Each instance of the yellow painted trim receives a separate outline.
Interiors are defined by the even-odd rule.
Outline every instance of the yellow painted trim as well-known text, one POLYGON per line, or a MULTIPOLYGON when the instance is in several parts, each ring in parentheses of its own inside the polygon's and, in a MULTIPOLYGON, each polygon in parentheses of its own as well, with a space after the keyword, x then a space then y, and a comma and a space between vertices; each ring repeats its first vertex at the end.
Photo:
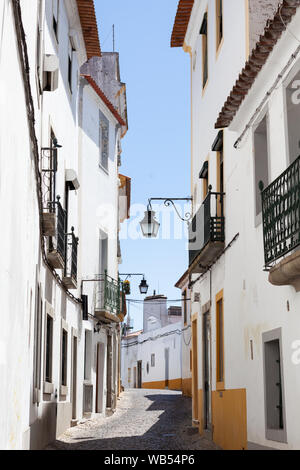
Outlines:
POLYGON ((191 58, 192 56, 192 50, 191 46, 188 46, 184 41, 183 48, 183 49, 185 53, 189 53, 191 58))
POLYGON ((192 396, 192 378, 188 378, 186 379, 182 379, 182 391, 183 395, 191 398, 192 396))
POLYGON ((216 378, 217 390, 224 390, 225 388, 225 367, 224 340, 224 290, 222 289, 216 296, 215 300, 216 316, 216 378), (219 336, 219 332, 218 309, 218 304, 222 299, 222 333, 223 337, 222 342, 222 352, 221 350, 223 361, 223 381, 219 381, 218 379, 219 375, 219 364, 218 360, 219 356, 219 350, 220 346, 218 340, 219 336))
POLYGON ((191 317, 192 322, 198 319, 198 313, 194 313, 191 317))
POLYGON ((208 7, 207 7, 205 12, 207 16, 207 34, 202 36, 202 98, 204 94, 208 84, 209 78, 209 60, 208 41, 208 7), (207 79, 205 85, 204 82, 204 61, 205 53, 204 55, 205 50, 207 53, 207 79), (205 36, 205 40, 204 42, 204 37, 205 36))
POLYGON ((213 439, 215 443, 225 450, 247 450, 247 412, 246 389, 234 389, 221 392, 215 391, 212 392, 212 413, 213 435, 213 439))
POLYGON ((162 389, 166 389, 166 387, 171 390, 182 390, 182 380, 183 379, 180 378, 176 379, 172 379, 168 381, 168 386, 165 380, 160 381, 148 382, 143 382, 142 384, 142 388, 145 389, 156 389, 160 390, 162 389))
POLYGON ((245 0, 245 10, 246 24, 245 28, 246 38, 246 60, 248 60, 250 53, 250 24, 249 5, 249 0, 245 0))

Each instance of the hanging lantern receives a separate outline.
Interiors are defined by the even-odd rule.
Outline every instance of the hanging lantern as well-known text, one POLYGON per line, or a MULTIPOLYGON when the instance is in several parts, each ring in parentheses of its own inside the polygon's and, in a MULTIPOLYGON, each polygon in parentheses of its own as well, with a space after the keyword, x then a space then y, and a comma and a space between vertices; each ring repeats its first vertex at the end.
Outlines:
POLYGON ((144 237, 149 238, 155 238, 157 237, 160 224, 155 218, 155 211, 149 210, 145 212, 145 214, 144 218, 140 223, 141 229, 144 237))

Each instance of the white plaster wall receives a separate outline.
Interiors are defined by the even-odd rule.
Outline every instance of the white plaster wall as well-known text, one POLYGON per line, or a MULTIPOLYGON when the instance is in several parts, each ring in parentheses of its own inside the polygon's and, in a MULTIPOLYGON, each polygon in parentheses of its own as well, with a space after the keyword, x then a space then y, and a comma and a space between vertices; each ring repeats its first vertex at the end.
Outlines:
POLYGON ((137 345, 138 337, 130 339, 123 339, 121 349, 121 382, 125 389, 130 388, 134 388, 134 368, 135 366, 137 371, 138 351, 138 343, 137 345), (131 377, 130 383, 128 380, 128 369, 131 369, 130 377, 131 377))
MULTIPOLYGON (((229 130, 225 130, 224 141, 224 155, 226 206, 226 245, 239 233, 239 238, 213 268, 211 278, 209 273, 193 286, 192 296, 199 292, 201 302, 193 302, 192 313, 198 313, 198 339, 202 338, 202 324, 201 307, 211 300, 212 362, 212 387, 215 391, 216 345, 216 320, 215 297, 220 290, 224 288, 225 372, 225 388, 229 389, 247 388, 247 400, 248 440, 258 444, 280 449, 300 449, 298 426, 300 410, 298 404, 300 384, 299 366, 292 364, 292 343, 299 338, 299 296, 292 287, 274 287, 268 281, 268 274, 262 271, 264 263, 262 225, 255 219, 255 200, 254 159, 252 131, 248 132, 236 151, 233 146, 263 98, 299 44, 291 35, 300 36, 300 13, 298 13, 272 54, 270 59, 259 76, 229 130), (265 429, 262 333, 282 327, 283 366, 288 445, 266 440, 265 429), (250 339, 254 346, 254 358, 250 358, 250 339), (287 300, 291 310, 287 312, 287 300)), ((210 149, 216 134, 214 123, 245 62, 245 46, 243 28, 244 14, 239 2, 224 2, 225 39, 218 60, 214 58, 214 35, 210 34, 211 50, 208 86, 202 99, 200 67, 193 72, 193 147, 192 187, 197 186, 197 205, 201 203, 202 188, 198 178, 199 171, 208 154, 210 165, 210 182, 215 190, 216 184, 216 156, 210 149)), ((270 149, 269 175, 272 182, 287 166, 288 162, 286 127, 283 89, 280 84, 272 94, 267 107, 269 115, 270 149)), ((202 389, 202 348, 198 346, 199 388, 202 389)), ((197 36, 191 47, 198 52, 197 59, 201 63, 200 40, 197 36)), ((199 31, 200 22, 195 21, 194 32, 199 31)), ((209 23, 213 21, 214 15, 210 15, 209 23)))

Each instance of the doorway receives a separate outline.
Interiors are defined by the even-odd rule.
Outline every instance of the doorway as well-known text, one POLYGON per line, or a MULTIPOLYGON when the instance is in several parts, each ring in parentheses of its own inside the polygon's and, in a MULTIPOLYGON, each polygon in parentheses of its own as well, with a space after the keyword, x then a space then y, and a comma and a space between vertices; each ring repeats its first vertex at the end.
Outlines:
POLYGON ((106 378, 106 390, 107 388, 106 397, 106 408, 112 408, 112 336, 108 335, 107 338, 107 368, 106 373, 107 371, 106 378))
POLYGON ((138 361, 137 364, 137 388, 141 389, 142 387, 142 361, 138 361))
POLYGON ((203 431, 208 434, 208 437, 212 438, 211 413, 211 338, 210 315, 207 311, 203 316, 203 368, 202 366, 203 374, 204 393, 203 396, 203 431))
POLYGON ((73 365, 72 370, 72 420, 76 420, 77 416, 77 337, 73 335, 73 354, 72 361, 73 365))
POLYGON ((197 325, 197 319, 192 322, 192 385, 193 407, 193 424, 198 424, 198 416, 199 418, 198 411, 198 348, 197 325))
POLYGON ((165 388, 168 389, 169 387, 169 348, 165 348, 165 381, 165 388))
POLYGON ((104 386, 104 368, 105 348, 104 343, 99 342, 97 345, 97 357, 96 380, 96 413, 101 413, 103 412, 103 408, 104 386))

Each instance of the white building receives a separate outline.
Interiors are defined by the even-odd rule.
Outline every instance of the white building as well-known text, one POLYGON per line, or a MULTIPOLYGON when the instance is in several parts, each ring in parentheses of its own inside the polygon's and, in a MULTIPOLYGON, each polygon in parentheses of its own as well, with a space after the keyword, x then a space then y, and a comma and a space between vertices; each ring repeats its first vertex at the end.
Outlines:
POLYGON ((181 354, 182 383, 182 392, 184 396, 192 397, 192 340, 191 317, 191 299, 190 297, 191 293, 189 287, 189 280, 188 271, 186 271, 178 281, 175 285, 175 287, 181 289, 182 301, 182 306, 181 327, 182 331, 181 354))
POLYGON ((200 432, 209 435, 224 449, 240 449, 259 447, 282 449, 300 449, 298 426, 300 409, 297 400, 300 387, 298 368, 299 324, 298 273, 298 192, 297 187, 299 140, 295 124, 298 120, 298 90, 300 15, 298 1, 185 1, 179 2, 172 38, 172 46, 183 46, 191 55, 192 99, 192 184, 194 217, 191 227, 191 240, 196 237, 196 243, 190 243, 189 283, 192 301, 193 423, 198 423, 200 432), (263 181, 265 187, 263 212, 258 181, 263 181), (263 269, 264 264, 270 270, 269 277, 263 269))
POLYGON ((178 316, 178 307, 170 307, 167 310, 167 297, 155 294, 144 299, 144 303, 143 316, 144 330, 127 334, 122 338, 121 367, 121 375, 122 385, 126 388, 164 389, 181 390, 182 386, 181 357, 181 312, 178 316))
POLYGON ((118 270, 119 191, 118 166, 121 139, 127 128, 126 100, 124 84, 119 84, 121 91, 116 101, 111 103, 104 85, 100 97, 86 79, 80 77, 80 67, 94 56, 100 61, 101 53, 93 1, 36 0, 29 2, 14 0, 2 0, 0 7, 0 103, 0 203, 6 223, 0 235, 3 254, 0 270, 0 289, 3 314, 0 331, 0 366, 2 377, 0 412, 1 416, 0 447, 4 449, 40 449, 82 418, 87 406, 90 412, 105 411, 106 407, 114 408, 118 391, 119 347, 119 323, 122 319, 118 270), (86 276, 103 274, 97 262, 105 257, 99 247, 100 231, 106 227, 99 211, 99 204, 112 204, 114 209, 110 227, 107 269, 111 282, 103 284, 114 293, 117 309, 105 301, 97 316, 93 295, 89 296, 89 313, 95 317, 83 322, 83 316, 88 314, 80 296, 85 293, 81 280, 86 276), (109 175, 103 176, 98 164, 102 150, 100 139, 92 141, 90 132, 99 132, 100 110, 109 122, 109 175), (111 380, 107 382, 105 364, 102 371, 103 391, 102 398, 103 406, 96 407, 96 379, 97 375, 96 350, 100 341, 112 354, 111 362, 107 359, 111 380), (107 177, 112 187, 109 192, 96 192, 107 177), (88 118, 96 109, 97 120, 90 125, 88 118), (122 119, 121 125, 114 113, 122 119))

